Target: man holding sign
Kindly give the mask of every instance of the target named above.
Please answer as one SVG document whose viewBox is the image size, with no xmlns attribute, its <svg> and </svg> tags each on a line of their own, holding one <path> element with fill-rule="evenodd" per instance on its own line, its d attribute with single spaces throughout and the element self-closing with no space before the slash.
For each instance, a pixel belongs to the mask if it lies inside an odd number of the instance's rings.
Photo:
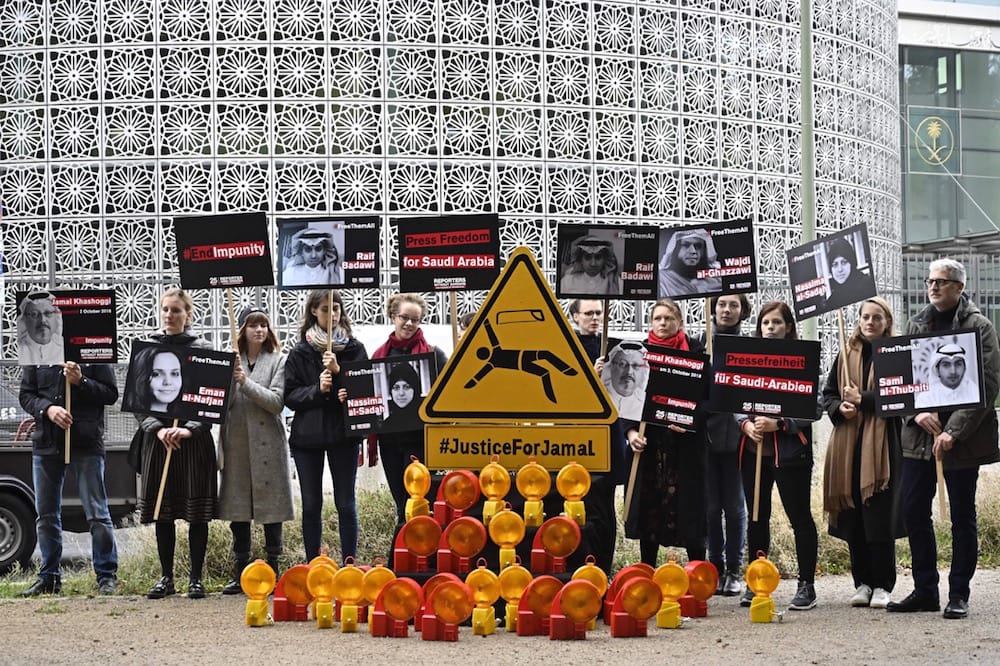
<svg viewBox="0 0 1000 666">
<path fill-rule="evenodd" d="M 36 524 L 41 563 L 37 581 L 23 593 L 23 597 L 47 593 L 58 594 L 61 590 L 62 527 L 61 523 L 63 483 L 67 467 L 72 467 L 79 487 L 80 500 L 90 527 L 94 568 L 100 594 L 113 594 L 117 588 L 118 557 L 104 480 L 104 408 L 117 402 L 118 392 L 113 371 L 109 365 L 84 365 L 68 362 L 57 366 L 24 368 L 19 395 L 20 405 L 36 419 L 32 438 L 33 483 L 35 491 Z M 68 464 L 64 460 L 65 433 L 69 429 L 74 454 Z M 65 407 L 67 383 L 71 392 L 72 415 Z"/>
<path fill-rule="evenodd" d="M 931 514 L 932 501 L 936 491 L 936 458 L 941 459 L 949 502 L 952 525 L 953 553 L 949 581 L 949 600 L 942 616 L 948 619 L 967 618 L 970 583 L 977 564 L 978 542 L 975 498 L 980 465 L 1000 461 L 995 403 L 1000 375 L 1000 343 L 992 323 L 964 293 L 966 271 L 960 262 L 946 258 L 931 262 L 926 283 L 930 305 L 908 321 L 906 334 L 976 328 L 981 332 L 986 407 L 951 411 L 923 411 L 906 420 L 902 435 L 903 461 L 902 489 L 904 519 L 911 548 L 914 591 L 900 602 L 889 603 L 887 610 L 891 612 L 938 611 L 939 607 L 937 550 Z M 945 349 L 936 356 L 956 358 Z"/>
</svg>

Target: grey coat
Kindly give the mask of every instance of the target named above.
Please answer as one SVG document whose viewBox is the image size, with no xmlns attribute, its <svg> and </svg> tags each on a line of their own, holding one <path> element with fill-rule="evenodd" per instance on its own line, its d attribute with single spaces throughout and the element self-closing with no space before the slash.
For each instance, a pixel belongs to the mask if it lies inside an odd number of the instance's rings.
<svg viewBox="0 0 1000 666">
<path fill-rule="evenodd" d="M 276 523 L 294 519 L 294 512 L 288 461 L 289 455 L 286 434 L 282 420 L 285 356 L 279 353 L 261 351 L 252 372 L 245 354 L 241 354 L 241 363 L 248 376 L 242 387 L 235 382 L 226 422 L 222 427 L 220 465 L 222 472 L 219 518 L 240 522 L 256 521 L 261 524 Z"/>
</svg>

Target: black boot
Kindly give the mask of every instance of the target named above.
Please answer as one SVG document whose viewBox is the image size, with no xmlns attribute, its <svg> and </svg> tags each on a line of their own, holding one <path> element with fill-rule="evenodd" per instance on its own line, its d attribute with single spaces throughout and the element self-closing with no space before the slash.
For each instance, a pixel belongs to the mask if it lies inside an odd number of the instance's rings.
<svg viewBox="0 0 1000 666">
<path fill-rule="evenodd" d="M 268 553 L 266 559 L 267 564 L 271 567 L 275 574 L 276 579 L 280 578 L 281 573 L 279 563 L 279 554 L 274 554 Z"/>
<path fill-rule="evenodd" d="M 234 595 L 243 593 L 240 581 L 240 578 L 243 571 L 250 562 L 250 553 L 234 553 L 234 569 L 233 578 L 223 587 L 222 594 L 227 595 Z"/>
</svg>

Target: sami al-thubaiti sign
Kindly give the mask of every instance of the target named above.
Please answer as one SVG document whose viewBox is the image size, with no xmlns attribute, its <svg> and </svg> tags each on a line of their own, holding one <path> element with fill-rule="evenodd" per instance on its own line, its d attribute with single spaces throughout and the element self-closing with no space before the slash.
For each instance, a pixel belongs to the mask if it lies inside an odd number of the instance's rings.
<svg viewBox="0 0 1000 666">
<path fill-rule="evenodd" d="M 557 231 L 558 275 L 555 292 L 558 298 L 573 298 L 655 299 L 657 286 L 657 228 L 652 226 L 588 225 L 560 224 Z"/>
<path fill-rule="evenodd" d="M 274 282 L 266 215 L 262 212 L 206 216 L 180 217 L 173 220 L 181 285 L 187 289 L 257 286 L 272 286 Z"/>
<path fill-rule="evenodd" d="M 283 219 L 277 220 L 278 238 L 278 289 L 296 289 L 337 287 L 352 288 L 370 288 L 379 286 L 379 216 L 361 217 L 338 217 Z"/>
<path fill-rule="evenodd" d="M 817 406 L 820 348 L 819 341 L 755 338 L 738 336 L 720 335 L 714 339 L 713 364 L 714 374 L 712 379 L 708 409 L 713 412 L 754 414 L 766 416 L 814 420 L 818 417 Z"/>
<path fill-rule="evenodd" d="M 226 419 L 234 366 L 233 352 L 220 352 L 215 350 L 137 340 L 133 344 L 121 407 L 121 411 L 138 413 L 170 419 L 201 421 L 222 424 Z"/>
<path fill-rule="evenodd" d="M 866 226 L 862 223 L 787 251 L 787 258 L 795 315 L 800 320 L 820 315 L 868 298 L 877 294 L 871 258 L 871 252 Z"/>
<path fill-rule="evenodd" d="M 981 338 L 978 329 L 949 330 L 879 339 L 873 342 L 873 358 L 876 393 L 875 401 L 877 413 L 881 416 L 907 415 L 926 411 L 935 412 L 984 407 L 986 403 L 981 354 Z"/>
<path fill-rule="evenodd" d="M 433 217 L 399 218 L 393 221 L 398 231 L 398 243 L 400 292 L 421 292 L 489 289 L 499 274 L 499 217 L 495 214 L 477 214 Z"/>
<path fill-rule="evenodd" d="M 80 363 L 117 363 L 117 334 L 115 296 L 114 290 L 93 290 L 40 290 L 16 293 L 18 358 L 19 365 L 51 365 L 69 361 Z"/>
</svg>

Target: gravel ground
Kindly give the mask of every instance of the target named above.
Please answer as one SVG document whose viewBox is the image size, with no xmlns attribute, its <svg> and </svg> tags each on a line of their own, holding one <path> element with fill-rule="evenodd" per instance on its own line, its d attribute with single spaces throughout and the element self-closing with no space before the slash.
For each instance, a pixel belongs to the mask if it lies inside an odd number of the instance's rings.
<svg viewBox="0 0 1000 666">
<path fill-rule="evenodd" d="M 244 599 L 213 594 L 200 602 L 179 596 L 156 602 L 133 596 L 98 598 L 47 598 L 0 601 L 0 663 L 11 664 L 152 663 L 158 664 L 243 663 L 252 656 L 254 662 L 267 664 L 328 662 L 338 652 L 357 664 L 399 662 L 409 664 L 529 664 L 540 659 L 553 664 L 635 663 L 652 664 L 681 659 L 699 663 L 904 663 L 1000 663 L 1000 636 L 995 621 L 1000 612 L 1000 570 L 980 570 L 974 579 L 970 618 L 963 621 L 944 621 L 939 613 L 889 614 L 879 610 L 850 608 L 848 601 L 853 589 L 848 577 L 828 576 L 817 579 L 818 608 L 807 612 L 786 612 L 782 622 L 753 626 L 735 597 L 711 599 L 708 617 L 690 620 L 677 630 L 657 629 L 652 621 L 646 638 L 613 639 L 602 623 L 582 641 L 552 642 L 546 637 L 517 637 L 501 630 L 491 637 L 474 637 L 469 627 L 461 627 L 457 643 L 424 641 L 412 631 L 406 639 L 375 639 L 366 633 L 342 634 L 339 629 L 318 630 L 313 622 L 285 623 L 254 629 L 243 624 Z M 774 595 L 781 608 L 794 594 L 795 581 L 785 580 Z M 901 575 L 894 598 L 899 599 L 913 589 L 908 575 Z"/>
</svg>

